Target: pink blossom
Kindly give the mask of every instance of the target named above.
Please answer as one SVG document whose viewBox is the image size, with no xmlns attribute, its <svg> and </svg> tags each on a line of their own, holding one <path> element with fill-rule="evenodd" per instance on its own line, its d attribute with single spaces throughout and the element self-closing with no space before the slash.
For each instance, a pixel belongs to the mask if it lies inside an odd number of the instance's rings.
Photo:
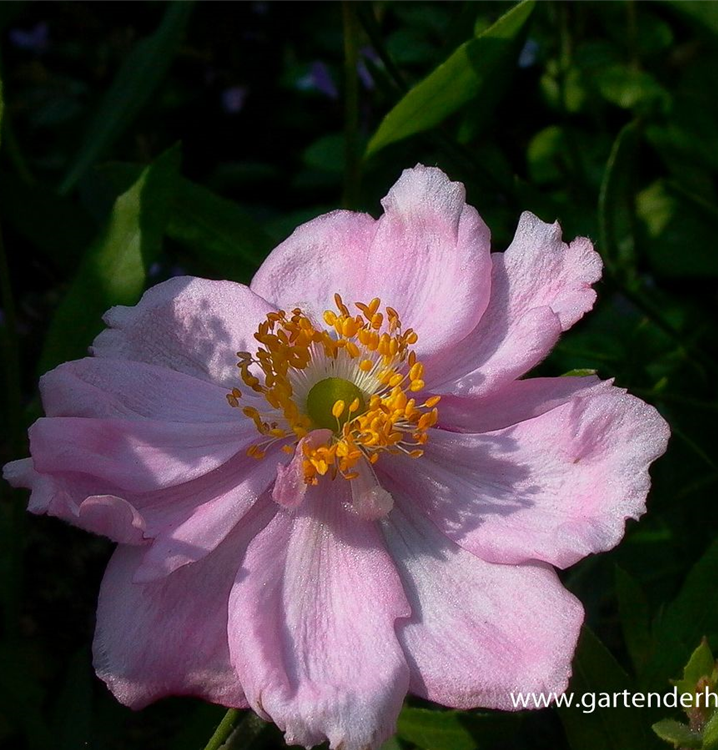
<svg viewBox="0 0 718 750">
<path fill-rule="evenodd" d="M 119 542 L 101 588 L 94 650 L 96 671 L 122 703 L 137 709 L 168 694 L 188 694 L 233 707 L 250 707 L 285 731 L 287 742 L 308 747 L 328 739 L 333 749 L 375 748 L 390 735 L 407 691 L 451 707 L 512 709 L 511 692 L 564 692 L 584 611 L 553 571 L 619 543 L 627 520 L 645 512 L 649 464 L 664 452 L 669 429 L 655 409 L 609 383 L 590 377 L 520 379 L 593 304 L 602 263 L 586 238 L 563 244 L 560 229 L 524 212 L 508 250 L 491 254 L 488 227 L 465 201 L 464 188 L 435 168 L 407 169 L 385 199 L 382 218 L 338 210 L 299 227 L 265 262 L 250 285 L 178 277 L 150 289 L 135 307 L 113 307 L 89 357 L 53 369 L 40 382 L 46 415 L 30 429 L 31 458 L 8 464 L 4 475 L 13 485 L 32 489 L 30 511 L 52 515 Z"/>
</svg>

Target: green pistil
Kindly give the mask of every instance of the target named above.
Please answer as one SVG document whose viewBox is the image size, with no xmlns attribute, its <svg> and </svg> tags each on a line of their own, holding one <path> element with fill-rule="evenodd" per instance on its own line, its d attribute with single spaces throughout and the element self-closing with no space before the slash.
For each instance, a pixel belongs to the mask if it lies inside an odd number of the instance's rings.
<svg viewBox="0 0 718 750">
<path fill-rule="evenodd" d="M 316 383 L 309 392 L 307 399 L 307 412 L 315 428 L 329 429 L 336 432 L 350 419 L 364 412 L 366 408 L 362 392 L 354 383 L 342 378 L 330 377 Z M 340 400 L 346 405 L 339 418 L 335 417 L 332 412 L 335 403 Z M 359 399 L 359 408 L 350 414 L 349 407 L 355 399 Z"/>
</svg>

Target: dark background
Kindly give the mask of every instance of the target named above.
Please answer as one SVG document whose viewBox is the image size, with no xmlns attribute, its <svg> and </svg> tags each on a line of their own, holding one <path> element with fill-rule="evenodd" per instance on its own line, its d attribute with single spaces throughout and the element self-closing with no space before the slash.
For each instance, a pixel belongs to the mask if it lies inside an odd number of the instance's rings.
<svg viewBox="0 0 718 750">
<path fill-rule="evenodd" d="M 438 126 L 380 149 L 362 163 L 362 184 L 353 206 L 378 214 L 380 199 L 404 169 L 418 162 L 439 166 L 467 186 L 468 196 L 492 229 L 495 250 L 506 248 L 522 210 L 530 209 L 547 221 L 560 220 L 567 238 L 582 234 L 593 239 L 607 266 L 596 310 L 570 332 L 538 372 L 553 375 L 588 367 L 658 406 L 672 426 L 669 452 L 655 467 L 648 514 L 613 552 L 583 561 L 562 576 L 586 606 L 588 623 L 600 641 L 582 641 L 577 689 L 667 688 L 703 636 L 718 636 L 717 461 L 718 143 L 718 4 L 711 2 L 542 2 L 493 68 L 483 46 L 473 63 L 483 83 Z M 0 160 L 0 222 L 7 261 L 3 274 L 0 463 L 26 455 L 25 428 L 40 414 L 36 379 L 45 369 L 82 353 L 99 326 L 99 313 L 118 301 L 133 302 L 144 287 L 181 272 L 248 281 L 268 251 L 302 221 L 346 203 L 343 15 L 340 3 L 283 2 L 185 3 L 5 2 L 0 4 L 1 58 L 5 105 Z M 170 699 L 136 714 L 117 705 L 92 675 L 89 660 L 96 594 L 112 545 L 52 519 L 24 516 L 25 495 L 0 488 L 0 582 L 4 616 L 0 655 L 0 746 L 10 748 L 202 748 L 224 711 L 188 700 Z M 362 149 L 401 96 L 458 48 L 513 6 L 503 2 L 351 2 L 359 49 L 358 138 Z M 606 711 L 587 716 L 552 710 L 514 715 L 441 713 L 412 698 L 389 747 L 434 750 L 655 747 L 650 724 L 667 713 Z M 107 293 L 86 270 L 116 199 L 149 163 L 180 142 L 182 185 L 165 211 L 169 216 L 139 281 Z M 238 747 L 283 747 L 280 735 L 270 727 Z"/>
</svg>

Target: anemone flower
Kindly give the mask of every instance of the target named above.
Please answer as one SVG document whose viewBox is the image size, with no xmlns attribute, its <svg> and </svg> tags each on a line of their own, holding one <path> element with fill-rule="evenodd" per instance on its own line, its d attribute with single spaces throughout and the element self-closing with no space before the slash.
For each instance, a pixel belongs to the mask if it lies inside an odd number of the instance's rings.
<svg viewBox="0 0 718 750">
<path fill-rule="evenodd" d="M 488 229 L 457 184 L 436 168 L 406 170 L 384 200 L 382 218 L 338 210 L 304 224 L 270 254 L 250 284 L 177 277 L 150 289 L 135 307 L 112 307 L 88 358 L 63 364 L 41 379 L 45 414 L 30 429 L 31 458 L 10 463 L 4 474 L 13 485 L 32 489 L 29 511 L 52 515 L 118 542 L 101 587 L 94 647 L 95 670 L 121 702 L 136 709 L 169 694 L 194 695 L 226 706 L 249 707 L 284 730 L 288 743 L 310 746 L 328 739 L 333 749 L 374 749 L 391 734 L 406 692 L 449 706 L 512 709 L 515 691 L 555 694 L 565 691 L 583 614 L 581 604 L 561 586 L 555 570 L 618 544 L 627 520 L 643 514 L 650 481 L 647 467 L 665 450 L 668 428 L 655 409 L 596 376 L 520 379 L 593 304 L 602 263 L 586 238 L 563 244 L 560 229 L 524 212 L 508 250 L 491 254 Z"/>
</svg>

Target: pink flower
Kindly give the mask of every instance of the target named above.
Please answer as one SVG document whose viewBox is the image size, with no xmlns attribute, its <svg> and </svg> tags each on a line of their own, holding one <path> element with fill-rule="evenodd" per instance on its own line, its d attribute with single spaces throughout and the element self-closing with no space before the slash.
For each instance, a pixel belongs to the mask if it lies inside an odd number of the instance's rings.
<svg viewBox="0 0 718 750">
<path fill-rule="evenodd" d="M 32 458 L 8 464 L 4 475 L 13 485 L 32 488 L 30 511 L 53 515 L 119 542 L 102 584 L 94 649 L 96 670 L 121 702 L 137 709 L 167 694 L 189 694 L 229 706 L 250 707 L 282 728 L 289 743 L 310 746 L 325 740 L 344 750 L 376 747 L 391 734 L 406 691 L 449 706 L 512 709 L 511 691 L 563 692 L 583 615 L 580 603 L 562 587 L 554 571 L 619 543 L 627 519 L 642 515 L 649 486 L 648 465 L 665 450 L 669 428 L 653 407 L 594 377 L 518 379 L 546 356 L 560 335 L 592 307 L 602 264 L 587 238 L 563 244 L 560 229 L 525 212 L 507 252 L 489 254 L 489 231 L 457 183 L 435 168 L 408 169 L 384 199 L 381 219 L 339 210 L 302 225 L 268 257 L 250 285 L 178 277 L 149 290 L 136 307 L 112 308 L 90 358 L 64 364 L 42 378 L 41 388 L 46 414 L 30 430 Z"/>
</svg>

